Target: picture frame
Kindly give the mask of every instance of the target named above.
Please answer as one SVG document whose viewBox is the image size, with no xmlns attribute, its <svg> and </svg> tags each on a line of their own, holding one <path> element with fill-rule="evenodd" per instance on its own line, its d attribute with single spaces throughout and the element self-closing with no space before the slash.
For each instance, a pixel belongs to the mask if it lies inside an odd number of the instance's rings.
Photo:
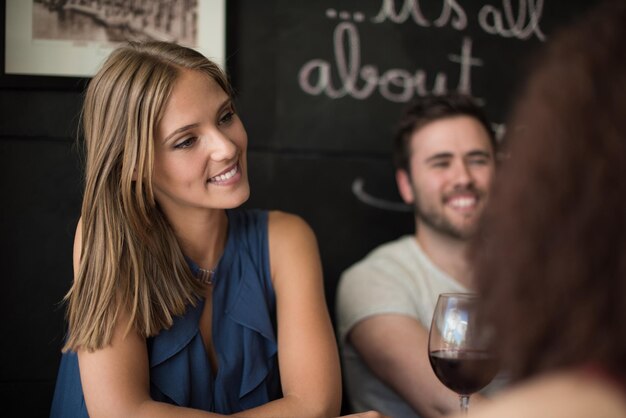
<svg viewBox="0 0 626 418">
<path fill-rule="evenodd" d="M 35 0 L 0 0 L 0 20 L 4 24 L 0 36 L 0 88 L 19 89 L 41 89 L 82 90 L 107 56 L 120 42 L 77 39 L 35 39 L 33 27 L 33 11 L 35 7 L 42 8 L 42 1 L 35 5 Z M 197 2 L 197 12 L 194 16 L 196 43 L 193 47 L 223 67 L 225 59 L 226 39 L 226 0 L 192 0 Z M 87 13 L 83 19 L 90 19 Z"/>
</svg>

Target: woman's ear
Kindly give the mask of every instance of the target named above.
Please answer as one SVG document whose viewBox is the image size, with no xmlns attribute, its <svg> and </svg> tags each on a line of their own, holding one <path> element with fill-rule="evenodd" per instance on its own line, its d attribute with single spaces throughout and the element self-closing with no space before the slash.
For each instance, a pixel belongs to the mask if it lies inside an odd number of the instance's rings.
<svg viewBox="0 0 626 418">
<path fill-rule="evenodd" d="M 396 169 L 396 181 L 399 192 L 401 196 L 405 203 L 409 204 L 413 204 L 415 199 L 413 188 L 409 173 L 403 169 Z"/>
</svg>

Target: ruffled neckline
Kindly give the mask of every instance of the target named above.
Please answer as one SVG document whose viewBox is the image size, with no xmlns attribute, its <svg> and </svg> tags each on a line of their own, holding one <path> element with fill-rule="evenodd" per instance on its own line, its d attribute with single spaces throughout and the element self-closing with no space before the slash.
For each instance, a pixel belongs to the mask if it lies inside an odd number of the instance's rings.
<svg viewBox="0 0 626 418">
<path fill-rule="evenodd" d="M 263 279 L 269 280 L 269 271 L 259 272 L 258 263 L 253 255 L 255 250 L 250 245 L 249 229 L 259 225 L 249 225 L 257 220 L 248 214 L 227 211 L 229 218 L 229 231 L 224 253 L 215 271 L 213 289 L 213 340 L 218 357 L 219 370 L 216 376 L 212 374 L 198 325 L 206 301 L 201 298 L 195 306 L 189 306 L 184 315 L 175 317 L 172 327 L 152 338 L 149 345 L 151 381 L 161 392 L 177 404 L 217 411 L 233 410 L 229 395 L 233 388 L 238 387 L 238 405 L 235 410 L 256 406 L 268 392 L 258 389 L 258 396 L 252 394 L 266 379 L 273 367 L 277 346 L 273 322 L 270 312 L 274 310 L 274 290 Z M 192 260 L 187 260 L 195 275 L 199 267 Z M 204 398 L 199 406 L 193 404 L 196 398 Z M 234 327 L 242 327 L 241 331 L 232 332 Z M 250 398 L 251 405 L 246 405 L 245 397 Z M 181 358 L 192 358 L 179 364 Z M 180 366 L 193 363 L 193 368 Z M 263 237 L 267 243 L 266 228 Z"/>
</svg>

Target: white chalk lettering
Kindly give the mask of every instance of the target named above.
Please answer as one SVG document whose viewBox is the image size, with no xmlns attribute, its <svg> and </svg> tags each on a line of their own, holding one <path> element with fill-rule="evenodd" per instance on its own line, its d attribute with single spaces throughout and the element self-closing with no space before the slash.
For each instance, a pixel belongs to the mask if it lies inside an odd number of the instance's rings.
<svg viewBox="0 0 626 418">
<path fill-rule="evenodd" d="M 519 0 L 516 18 L 511 4 L 511 0 L 502 0 L 502 11 L 491 5 L 486 5 L 481 8 L 478 17 L 479 23 L 482 29 L 487 33 L 501 36 L 507 38 L 516 38 L 522 40 L 529 39 L 534 34 L 540 41 L 545 41 L 545 36 L 541 30 L 539 24 L 543 11 L 543 0 Z"/>
<path fill-rule="evenodd" d="M 420 7 L 419 0 L 404 0 L 402 6 L 398 12 L 395 0 L 383 0 L 381 7 L 378 13 L 371 21 L 375 23 L 382 23 L 388 20 L 394 23 L 400 24 L 406 22 L 411 17 L 416 24 L 423 27 L 430 27 L 431 23 L 423 14 Z M 438 18 L 432 23 L 437 27 L 443 27 L 449 24 L 454 28 L 461 31 L 467 27 L 467 16 L 463 8 L 458 4 L 457 0 L 443 0 L 442 10 Z"/>
<path fill-rule="evenodd" d="M 401 10 L 397 12 L 394 0 L 383 0 L 379 13 L 371 20 L 375 23 L 381 23 L 387 20 L 389 20 L 395 23 L 403 23 L 407 21 L 409 17 L 413 18 L 414 22 L 423 27 L 427 27 L 430 26 L 430 22 L 423 16 L 419 4 L 419 0 L 405 0 Z"/>
<path fill-rule="evenodd" d="M 327 96 L 334 99 L 343 97 L 347 94 L 359 99 L 364 99 L 371 95 L 377 85 L 377 70 L 369 65 L 360 69 L 360 38 L 355 25 L 349 22 L 343 22 L 338 24 L 334 32 L 334 47 L 337 69 L 342 85 L 339 89 L 334 88 L 331 81 L 330 64 L 324 60 L 316 59 L 310 61 L 303 66 L 299 73 L 299 84 L 303 91 L 311 95 L 318 95 L 325 91 Z M 317 84 L 313 85 L 309 83 L 311 75 L 314 71 L 318 73 Z M 356 85 L 360 75 L 365 84 L 360 90 Z M 346 42 L 349 50 L 345 51 Z"/>
<path fill-rule="evenodd" d="M 472 41 L 469 37 L 464 37 L 460 56 L 450 54 L 448 57 L 450 61 L 460 63 L 461 68 L 458 87 L 457 88 L 458 92 L 470 95 L 472 94 L 471 87 L 471 66 L 482 66 L 484 62 L 480 59 L 472 57 Z"/>
<path fill-rule="evenodd" d="M 451 21 L 451 23 L 452 27 L 458 30 L 462 30 L 466 28 L 467 24 L 467 16 L 463 8 L 454 0 L 445 0 L 444 6 L 440 15 L 434 22 L 435 27 L 444 27 Z M 451 15 L 454 10 L 455 15 L 454 19 L 451 20 Z"/>
<path fill-rule="evenodd" d="M 358 177 L 354 179 L 352 186 L 352 191 L 358 200 L 370 206 L 381 209 L 386 210 L 404 212 L 413 212 L 413 206 L 400 202 L 396 202 L 383 199 L 374 196 L 365 191 L 365 182 L 362 178 Z"/>
<path fill-rule="evenodd" d="M 333 68 L 330 62 L 320 59 L 313 59 L 304 64 L 299 71 L 298 80 L 300 88 L 309 95 L 319 95 L 324 94 L 330 98 L 337 99 L 347 95 L 356 99 L 362 100 L 368 98 L 377 89 L 382 97 L 393 102 L 408 102 L 415 94 L 422 96 L 430 93 L 439 94 L 445 94 L 448 90 L 447 75 L 441 71 L 436 74 L 433 86 L 429 91 L 427 84 L 428 74 L 423 70 L 416 70 L 413 74 L 405 69 L 391 69 L 381 74 L 377 67 L 373 65 L 361 65 L 360 37 L 356 26 L 350 22 L 340 22 L 334 30 L 334 46 L 335 66 L 338 77 L 338 87 L 333 82 L 332 72 Z M 452 54 L 448 55 L 449 61 L 459 64 L 460 68 L 457 90 L 463 93 L 472 94 L 471 81 L 471 67 L 483 65 L 481 60 L 472 55 L 472 40 L 468 37 L 464 37 L 460 55 Z"/>
</svg>

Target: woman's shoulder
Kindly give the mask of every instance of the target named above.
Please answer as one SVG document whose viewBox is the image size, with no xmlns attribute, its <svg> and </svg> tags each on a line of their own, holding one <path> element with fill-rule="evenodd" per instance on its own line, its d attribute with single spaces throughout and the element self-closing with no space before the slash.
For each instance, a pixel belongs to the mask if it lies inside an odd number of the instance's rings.
<svg viewBox="0 0 626 418">
<path fill-rule="evenodd" d="M 589 374 L 579 370 L 571 370 L 546 374 L 512 387 L 493 399 L 470 408 L 470 418 L 498 418 L 505 416 L 512 418 L 524 418 L 528 417 L 545 418 L 585 418 L 594 416 L 606 418 L 618 418 L 626 416 L 626 393 L 618 387 L 607 380 Z"/>
<path fill-rule="evenodd" d="M 247 248 L 249 252 L 258 255 L 263 255 L 263 259 L 269 258 L 269 264 L 273 266 L 293 255 L 293 251 L 310 251 L 317 246 L 316 238 L 312 229 L 304 219 L 297 215 L 277 210 L 243 209 L 228 211 L 229 220 L 231 225 L 226 253 L 235 256 L 241 256 L 242 249 Z M 231 249 L 238 248 L 237 252 Z"/>
<path fill-rule="evenodd" d="M 303 238 L 309 240 L 315 240 L 315 236 L 311 227 L 303 218 L 298 215 L 286 212 L 275 210 L 268 212 L 268 228 L 270 236 L 275 241 L 290 241 L 294 239 Z"/>
<path fill-rule="evenodd" d="M 308 223 L 301 217 L 295 214 L 277 210 L 249 209 L 238 209 L 228 211 L 229 219 L 234 226 L 239 230 L 260 229 L 260 230 L 267 229 L 271 232 L 303 232 L 311 229 Z"/>
<path fill-rule="evenodd" d="M 271 274 L 275 287 L 279 285 L 279 277 L 288 277 L 290 283 L 299 282 L 293 280 L 293 276 L 304 277 L 302 270 L 306 271 L 316 278 L 321 275 L 319 264 L 319 253 L 318 244 L 314 232 L 307 222 L 300 216 L 280 211 L 271 211 L 269 214 L 268 227 Z"/>
<path fill-rule="evenodd" d="M 268 217 L 269 222 L 278 225 L 286 224 L 288 226 L 293 225 L 297 225 L 308 226 L 308 223 L 300 216 L 292 213 L 286 212 L 279 210 L 271 210 L 267 211 Z"/>
<path fill-rule="evenodd" d="M 253 224 L 261 225 L 266 224 L 271 229 L 288 229 L 293 228 L 306 229 L 310 229 L 309 225 L 301 216 L 291 213 L 278 210 L 250 209 L 239 209 L 229 211 L 229 219 L 238 224 L 245 224 L 249 226 Z"/>
</svg>

